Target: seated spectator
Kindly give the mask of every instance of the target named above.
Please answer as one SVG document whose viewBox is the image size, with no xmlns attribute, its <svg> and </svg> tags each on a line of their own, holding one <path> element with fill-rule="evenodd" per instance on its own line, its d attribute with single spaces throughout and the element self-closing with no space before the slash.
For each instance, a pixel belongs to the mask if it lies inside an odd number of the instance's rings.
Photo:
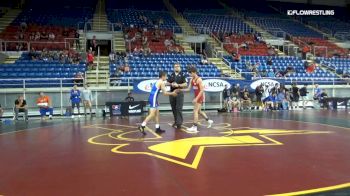
<svg viewBox="0 0 350 196">
<path fill-rule="evenodd" d="M 120 86 L 121 84 L 121 78 L 124 73 L 125 72 L 121 69 L 119 69 L 114 73 L 112 74 L 110 80 L 111 78 L 110 82 L 112 86 Z"/>
<path fill-rule="evenodd" d="M 270 56 L 274 56 L 275 55 L 275 51 L 273 46 L 269 46 L 268 49 L 268 53 Z"/>
<path fill-rule="evenodd" d="M 28 121 L 28 112 L 26 100 L 24 100 L 24 98 L 21 94 L 21 97 L 20 95 L 16 101 L 15 99 L 15 109 L 14 107 L 15 115 L 15 120 L 18 120 L 18 116 L 19 112 L 24 112 L 25 116 L 25 121 Z"/>
<path fill-rule="evenodd" d="M 134 97 L 133 99 L 132 94 L 133 93 L 129 92 L 127 97 L 125 99 L 126 102 L 134 102 Z"/>
<path fill-rule="evenodd" d="M 28 26 L 26 22 L 24 21 L 23 21 L 20 23 L 20 27 L 21 31 L 24 31 L 22 32 L 26 31 L 26 30 Z"/>
<path fill-rule="evenodd" d="M 277 103 L 276 105 L 277 109 L 281 109 L 280 108 L 284 110 L 287 110 L 289 106 L 288 105 L 288 100 L 286 98 L 285 90 L 281 90 L 277 95 L 276 101 Z"/>
<path fill-rule="evenodd" d="M 0 121 L 2 121 L 3 113 L 4 115 L 4 109 L 3 111 L 2 107 L 0 103 Z"/>
<path fill-rule="evenodd" d="M 52 32 L 50 32 L 48 36 L 48 39 L 51 41 L 55 40 L 55 34 Z"/>
<path fill-rule="evenodd" d="M 64 37 L 68 37 L 69 36 L 69 32 L 67 28 L 64 28 L 63 32 L 62 30 L 62 36 Z"/>
<path fill-rule="evenodd" d="M 251 102 L 252 104 L 251 99 L 249 96 L 249 92 L 246 91 L 245 90 L 241 99 L 242 107 L 242 109 L 248 109 L 250 112 L 251 108 Z"/>
<path fill-rule="evenodd" d="M 109 59 L 110 63 L 115 63 L 116 59 L 116 55 L 117 56 L 114 51 L 110 51 L 112 52 L 109 54 Z"/>
<path fill-rule="evenodd" d="M 41 33 L 40 39 L 43 40 L 48 40 L 48 38 L 49 38 L 47 33 L 45 31 Z"/>
<path fill-rule="evenodd" d="M 24 33 L 23 32 L 19 32 L 18 35 L 18 40 L 24 40 Z"/>
<path fill-rule="evenodd" d="M 267 73 L 266 69 L 263 69 L 261 73 L 260 72 L 261 77 L 267 77 Z"/>
<path fill-rule="evenodd" d="M 169 47 L 170 46 L 171 48 L 172 45 L 170 40 L 169 39 L 165 39 L 164 43 L 165 47 Z"/>
<path fill-rule="evenodd" d="M 273 66 L 272 58 L 270 57 L 268 57 L 266 64 L 271 66 L 272 64 Z"/>
<path fill-rule="evenodd" d="M 275 77 L 275 73 L 274 73 L 273 69 L 270 69 L 268 73 L 267 72 L 267 77 L 271 77 L 271 78 Z"/>
<path fill-rule="evenodd" d="M 78 72 L 78 74 L 77 72 L 74 78 L 74 84 L 83 84 L 84 80 L 84 74 L 82 72 Z"/>
<path fill-rule="evenodd" d="M 50 112 L 49 113 L 49 119 L 52 120 L 53 112 L 52 102 L 50 98 L 50 97 L 45 95 L 44 92 L 40 92 L 39 97 L 37 100 L 37 106 L 39 107 L 40 117 L 41 115 L 41 120 L 46 120 L 46 113 Z"/>
<path fill-rule="evenodd" d="M 273 110 L 277 109 L 276 108 L 277 100 L 276 94 L 274 91 L 272 94 L 264 99 L 263 102 L 265 106 L 265 107 L 264 111 Z"/>
<path fill-rule="evenodd" d="M 125 73 L 130 72 L 130 66 L 127 64 L 123 66 L 123 70 Z"/>
<path fill-rule="evenodd" d="M 35 40 L 35 33 L 33 31 L 31 34 L 30 32 L 29 40 L 31 41 Z"/>
<path fill-rule="evenodd" d="M 230 110 L 232 110 L 234 112 L 238 112 L 241 108 L 241 103 L 239 97 L 237 93 L 231 93 L 231 96 L 229 98 L 228 105 Z"/>
<path fill-rule="evenodd" d="M 21 51 L 25 48 L 24 47 L 23 43 L 17 43 L 16 45 L 16 49 L 17 51 Z"/>
<path fill-rule="evenodd" d="M 35 40 L 36 41 L 40 40 L 41 36 L 41 33 L 40 32 L 36 32 L 35 37 L 34 41 Z"/>
<path fill-rule="evenodd" d="M 309 65 L 310 64 L 305 65 L 308 66 L 306 68 L 306 72 L 309 73 L 313 73 L 315 71 L 316 67 L 316 63 L 312 63 Z"/>
<path fill-rule="evenodd" d="M 234 53 L 233 56 L 234 63 L 235 62 L 239 62 L 241 60 L 241 56 L 238 54 Z"/>
</svg>

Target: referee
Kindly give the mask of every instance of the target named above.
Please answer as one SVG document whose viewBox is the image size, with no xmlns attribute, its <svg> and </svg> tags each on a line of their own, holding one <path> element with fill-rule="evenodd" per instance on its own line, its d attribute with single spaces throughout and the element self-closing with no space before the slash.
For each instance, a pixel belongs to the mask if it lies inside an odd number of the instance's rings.
<svg viewBox="0 0 350 196">
<path fill-rule="evenodd" d="M 176 97 L 172 96 L 169 97 L 170 102 L 175 121 L 172 127 L 177 127 L 175 128 L 180 129 L 182 125 L 183 121 L 183 117 L 182 113 L 184 100 L 184 96 L 183 92 L 180 92 Z M 186 77 L 182 71 L 181 72 L 181 68 L 180 64 L 175 64 L 174 67 L 174 72 L 169 76 L 167 81 L 169 86 L 171 86 L 171 91 L 172 93 L 175 89 L 186 88 L 187 86 L 187 81 Z"/>
</svg>

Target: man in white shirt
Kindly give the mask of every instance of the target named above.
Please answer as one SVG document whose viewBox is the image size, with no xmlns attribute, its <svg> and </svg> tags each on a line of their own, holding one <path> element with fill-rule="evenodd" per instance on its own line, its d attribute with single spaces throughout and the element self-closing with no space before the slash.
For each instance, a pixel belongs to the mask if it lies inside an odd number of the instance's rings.
<svg viewBox="0 0 350 196">
<path fill-rule="evenodd" d="M 87 83 L 84 87 L 83 91 L 82 92 L 82 98 L 84 106 L 84 113 L 85 117 L 87 114 L 86 112 L 87 108 L 89 108 L 91 117 L 92 117 L 92 103 L 93 99 L 91 90 L 88 88 L 89 86 Z"/>
</svg>

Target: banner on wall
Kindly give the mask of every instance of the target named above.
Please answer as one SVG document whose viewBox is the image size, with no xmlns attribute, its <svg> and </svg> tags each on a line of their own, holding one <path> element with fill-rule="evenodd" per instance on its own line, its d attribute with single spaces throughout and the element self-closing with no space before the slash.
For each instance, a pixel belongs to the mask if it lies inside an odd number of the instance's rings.
<svg viewBox="0 0 350 196">
<path fill-rule="evenodd" d="M 261 84 L 269 86 L 269 88 L 274 86 L 276 83 L 280 84 L 280 81 L 276 80 L 269 79 L 247 80 L 243 80 L 223 79 L 203 79 L 204 88 L 205 92 L 222 92 L 226 85 L 230 88 L 238 83 L 242 89 L 245 85 L 246 86 L 252 91 L 254 91 L 257 86 Z M 156 79 L 150 79 L 148 80 L 144 80 L 136 81 L 134 82 L 133 91 L 136 93 L 148 93 L 151 91 L 152 87 L 157 81 Z"/>
</svg>

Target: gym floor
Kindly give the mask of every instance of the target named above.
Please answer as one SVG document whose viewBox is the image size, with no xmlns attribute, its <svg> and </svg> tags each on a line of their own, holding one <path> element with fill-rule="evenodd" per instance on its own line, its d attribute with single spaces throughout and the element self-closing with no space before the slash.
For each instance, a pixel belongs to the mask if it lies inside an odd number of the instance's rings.
<svg viewBox="0 0 350 196">
<path fill-rule="evenodd" d="M 325 110 L 298 111 L 223 113 L 209 112 L 209 116 L 215 121 L 212 128 L 206 128 L 206 122 L 201 120 L 198 134 L 187 133 L 185 128 L 191 126 L 192 114 L 188 113 L 184 114 L 184 129 L 176 130 L 171 127 L 173 119 L 170 113 L 161 113 L 161 128 L 167 131 L 163 134 L 159 135 L 154 132 L 154 123 L 149 124 L 144 137 L 136 128 L 143 118 L 139 116 L 121 119 L 117 117 L 111 118 L 82 118 L 78 119 L 56 118 L 51 121 L 41 122 L 37 120 L 31 120 L 27 123 L 22 121 L 6 123 L 0 123 L 0 195 L 156 195 L 236 195 L 240 196 L 271 195 L 350 195 L 350 130 L 349 113 L 344 110 L 335 111 Z"/>
</svg>

